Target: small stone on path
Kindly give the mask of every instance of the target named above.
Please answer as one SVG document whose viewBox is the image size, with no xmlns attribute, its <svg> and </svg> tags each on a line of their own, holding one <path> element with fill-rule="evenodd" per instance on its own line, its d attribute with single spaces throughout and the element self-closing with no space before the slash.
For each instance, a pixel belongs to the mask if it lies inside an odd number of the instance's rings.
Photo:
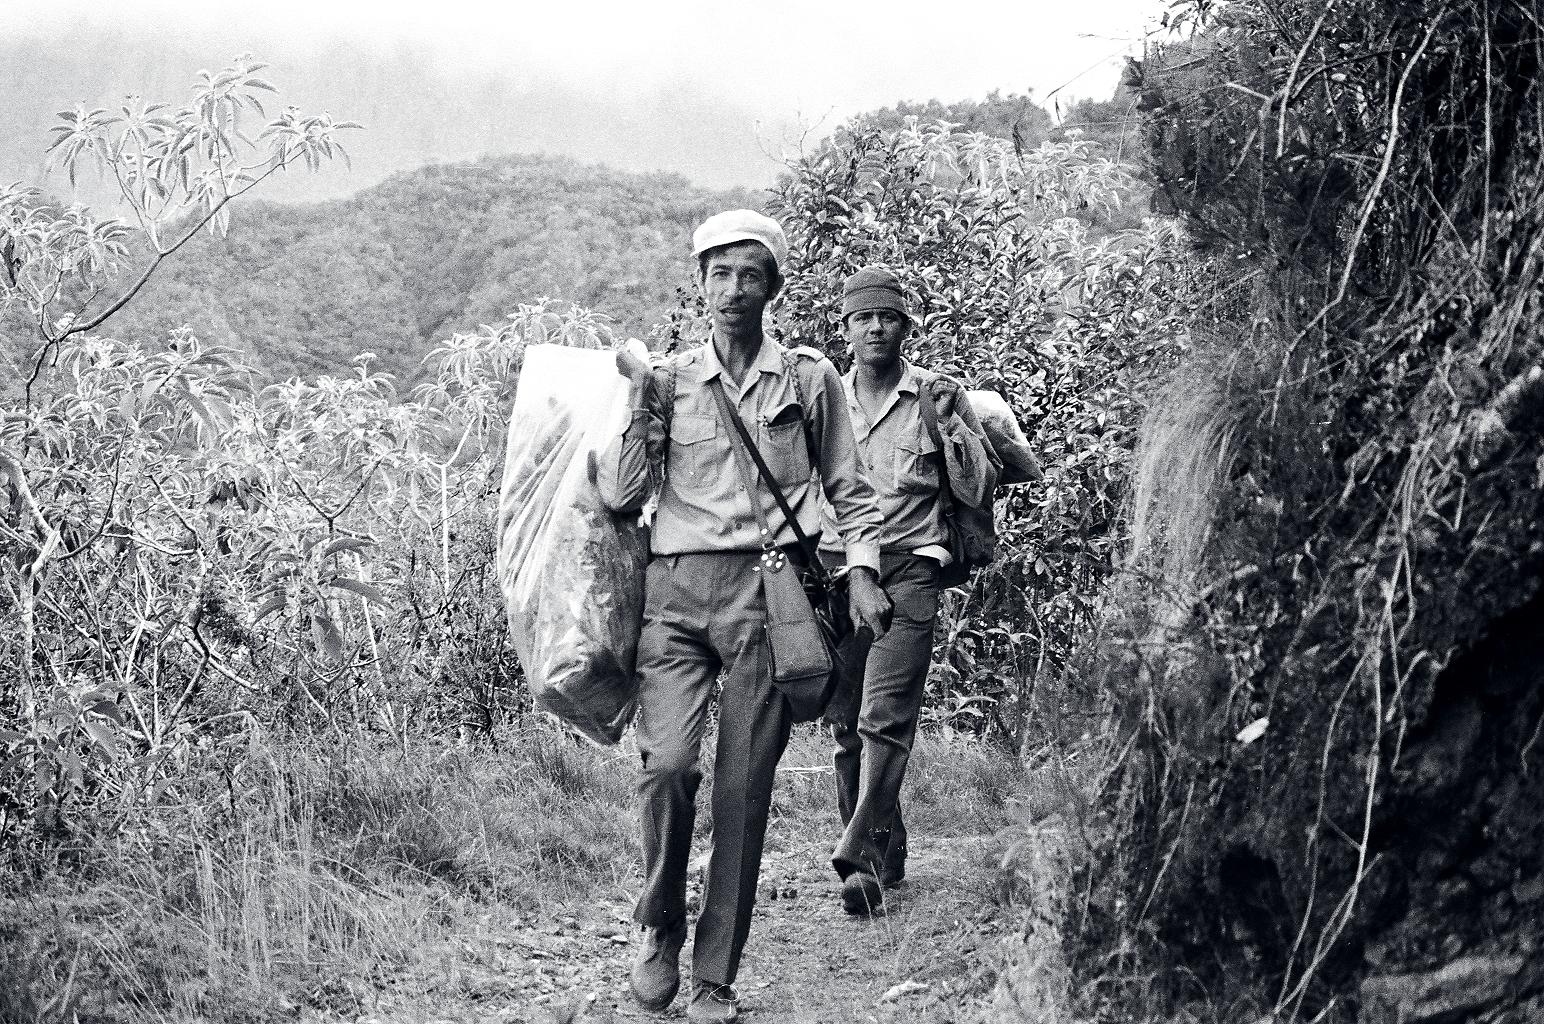
<svg viewBox="0 0 1544 1024">
<path fill-rule="evenodd" d="M 879 1003 L 889 1003 L 909 995 L 925 992 L 929 990 L 931 986 L 927 983 L 919 982 L 909 979 L 889 988 L 879 999 Z"/>
</svg>

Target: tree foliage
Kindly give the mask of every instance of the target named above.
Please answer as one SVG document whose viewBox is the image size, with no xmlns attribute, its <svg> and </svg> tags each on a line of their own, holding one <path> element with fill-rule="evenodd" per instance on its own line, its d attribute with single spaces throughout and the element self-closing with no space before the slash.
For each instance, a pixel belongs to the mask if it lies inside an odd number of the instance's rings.
<svg viewBox="0 0 1544 1024">
<path fill-rule="evenodd" d="M 1002 559 L 978 580 L 970 608 L 960 610 L 946 642 L 948 655 L 933 703 L 943 717 L 1024 736 L 1029 689 L 1063 669 L 1092 612 L 1110 567 L 1128 454 L 1145 384 L 1167 367 L 1183 342 L 1182 304 L 1190 276 L 1174 227 L 1158 222 L 1093 234 L 1086 225 L 1115 215 L 1138 191 L 1122 167 L 1093 154 L 1087 142 L 1046 143 L 1025 152 L 1005 138 L 909 119 L 892 131 L 860 118 L 817 154 L 790 167 L 768 207 L 787 229 L 792 257 L 780 321 L 789 341 L 820 347 L 846 365 L 839 316 L 842 279 L 863 264 L 888 264 L 906 282 L 920 333 L 909 354 L 923 365 L 1004 394 L 1030 434 L 1048 470 L 1044 483 L 1017 490 L 1002 504 Z"/>
<path fill-rule="evenodd" d="M 28 392 L 64 340 L 96 330 L 140 293 L 166 259 L 188 244 L 203 228 L 220 235 L 229 227 L 228 205 L 279 172 L 298 165 L 314 172 L 325 161 L 347 156 L 335 134 L 360 125 L 287 108 L 254 132 L 252 118 L 266 118 L 263 96 L 276 90 L 258 74 L 266 67 L 243 55 L 219 73 L 201 72 L 192 104 L 176 110 L 163 103 L 89 109 L 83 104 L 60 113 L 49 153 L 73 182 L 80 173 L 94 172 L 114 182 L 130 216 L 103 220 L 81 205 L 63 207 L 44 201 L 36 188 L 13 186 L 0 191 L 0 255 L 5 277 L 2 309 L 19 311 L 38 344 L 25 379 Z M 129 281 L 119 280 L 119 273 L 132 267 Z"/>
<path fill-rule="evenodd" d="M 494 504 L 506 419 L 525 344 L 534 340 L 594 346 L 615 341 L 607 326 L 589 316 L 524 306 L 500 328 L 454 336 L 429 356 L 432 378 L 406 396 L 363 356 L 352 375 L 258 386 L 249 368 L 185 331 L 159 352 L 99 337 L 63 341 L 56 393 L 35 408 L 8 411 L 1 422 L 8 501 L 2 537 L 6 556 L 3 657 L 24 671 L 3 705 L 4 781 L 16 814 L 46 823 L 83 810 L 99 812 L 203 791 L 200 774 L 237 765 L 250 729 L 281 727 L 348 740 L 362 730 L 406 743 L 415 737 L 481 730 L 526 711 L 494 572 Z"/>
<path fill-rule="evenodd" d="M 968 99 L 946 104 L 935 98 L 924 102 L 902 101 L 894 106 L 864 113 L 853 119 L 843 130 L 867 129 L 890 135 L 901 130 L 909 123 L 947 124 L 950 133 L 962 135 L 985 135 L 1010 141 L 1019 153 L 1035 149 L 1052 137 L 1054 127 L 1051 116 L 1028 93 L 1004 95 L 994 88 L 983 100 Z"/>
<path fill-rule="evenodd" d="M 3 295 L 38 324 L 37 387 L 0 413 L 0 658 L 19 673 L 0 699 L 0 841 L 24 840 L 167 799 L 207 798 L 209 773 L 239 774 L 250 729 L 295 728 L 345 739 L 363 729 L 398 738 L 483 726 L 501 710 L 521 711 L 493 566 L 492 500 L 507 408 L 526 339 L 610 342 L 609 328 L 589 315 L 522 305 L 500 326 L 454 335 L 429 355 L 429 379 L 407 396 L 363 354 L 350 374 L 267 385 L 233 352 L 208 345 L 186 328 L 151 346 L 87 333 L 103 318 L 96 296 L 120 305 L 140 299 L 145 278 L 200 226 L 217 224 L 226 203 L 283 162 L 327 156 L 325 125 L 288 111 L 270 125 L 271 154 L 256 173 L 238 168 L 240 89 L 269 89 L 244 65 L 202 83 L 209 101 L 148 128 L 88 110 L 65 117 L 64 160 L 96 160 L 122 179 L 135 213 L 132 225 L 31 203 L 25 189 L 7 192 L 8 253 L 16 274 Z M 155 253 L 126 287 L 116 279 L 136 230 Z M 189 165 L 169 171 L 171 186 L 152 177 L 169 162 Z"/>
</svg>

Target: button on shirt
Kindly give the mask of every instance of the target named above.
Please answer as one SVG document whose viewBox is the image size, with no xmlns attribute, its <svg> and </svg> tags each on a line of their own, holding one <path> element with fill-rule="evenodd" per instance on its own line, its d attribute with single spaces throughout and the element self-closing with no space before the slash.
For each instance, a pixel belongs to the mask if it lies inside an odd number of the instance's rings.
<svg viewBox="0 0 1544 1024">
<path fill-rule="evenodd" d="M 921 417 L 922 390 L 938 376 L 904 361 L 898 387 L 886 398 L 872 422 L 858 400 L 855 388 L 855 371 L 850 371 L 841 380 L 863 467 L 877 494 L 882 523 L 881 550 L 886 553 L 911 553 L 927 555 L 947 564 L 951 559 L 948 547 L 948 531 L 940 510 L 940 473 L 947 466 L 952 495 L 957 502 L 979 508 L 986 491 L 989 462 L 981 441 L 983 430 L 962 389 L 958 391 L 952 416 L 938 421 L 946 452 L 940 452 Z M 827 533 L 822 546 L 830 546 L 832 534 Z"/>
<path fill-rule="evenodd" d="M 807 536 L 820 536 L 819 479 L 832 512 L 832 529 L 845 549 L 848 563 L 878 569 L 880 516 L 875 493 L 861 469 L 841 378 L 829 361 L 810 350 L 788 350 L 765 336 L 757 356 L 738 387 L 724 370 L 711 341 L 672 358 L 676 387 L 668 424 L 648 409 L 635 409 L 622 437 L 599 455 L 596 480 L 604 502 L 617 512 L 640 508 L 649 494 L 649 444 L 664 452 L 664 474 L 651 532 L 651 550 L 656 556 L 713 551 L 752 551 L 762 548 L 760 529 L 731 446 L 730 425 L 722 423 L 710 383 L 719 378 Z M 758 477 L 754 486 L 776 546 L 797 544 L 797 537 L 770 492 Z M 814 468 L 800 415 L 807 415 L 817 450 Z M 789 375 L 790 363 L 800 374 L 798 385 Z M 801 390 L 809 408 L 800 405 Z"/>
</svg>

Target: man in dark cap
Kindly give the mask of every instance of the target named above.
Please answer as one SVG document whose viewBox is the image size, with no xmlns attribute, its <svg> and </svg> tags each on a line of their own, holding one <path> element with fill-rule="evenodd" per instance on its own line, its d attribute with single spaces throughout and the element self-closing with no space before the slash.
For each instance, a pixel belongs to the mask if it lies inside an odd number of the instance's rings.
<svg viewBox="0 0 1544 1024">
<path fill-rule="evenodd" d="M 905 875 L 908 838 L 898 798 L 915 735 L 930 662 L 941 575 L 953 557 L 942 511 L 944 485 L 955 503 L 981 508 L 996 482 L 996 468 L 981 426 L 959 383 L 911 363 L 901 353 L 915 326 L 900 278 L 887 268 L 865 267 L 845 279 L 842 310 L 843 333 L 852 351 L 853 365 L 842 381 L 863 464 L 878 496 L 883 526 L 880 538 L 880 581 L 895 606 L 891 627 L 853 670 L 849 690 L 838 697 L 829 715 L 838 747 L 835 756 L 838 803 L 845 829 L 832 860 L 841 879 L 844 909 L 853 914 L 871 914 L 883 908 L 882 888 L 900 885 Z"/>
<path fill-rule="evenodd" d="M 643 765 L 640 783 L 644 885 L 634 916 L 640 930 L 630 989 L 639 1005 L 656 1012 L 670 1005 L 680 985 L 678 960 L 686 935 L 686 878 L 701 771 L 697 763 L 715 682 L 722 676 L 712 801 L 713 841 L 693 951 L 693 986 L 687 1017 L 698 1024 L 736 1020 L 735 976 L 750 927 L 775 770 L 790 733 L 790 706 L 772 678 L 766 637 L 767 605 L 758 564 L 775 549 L 798 561 L 797 533 L 764 482 L 741 473 L 720 399 L 744 422 L 801 531 L 813 538 L 821 530 L 820 496 L 825 496 L 848 565 L 853 623 L 882 636 L 891 611 L 878 582 L 880 520 L 874 493 L 861 471 L 841 380 L 833 365 L 814 348 L 785 349 L 763 333 L 763 313 L 781 289 L 787 245 L 778 223 L 754 211 L 734 210 L 711 217 L 693 234 L 699 285 L 712 319 L 711 341 L 671 357 L 661 400 L 650 404 L 651 371 L 635 358 L 619 353 L 618 368 L 633 381 L 633 416 L 622 437 L 599 461 L 597 483 L 605 503 L 618 512 L 638 509 L 649 495 L 649 448 L 664 451 L 637 663 L 640 682 L 637 742 Z"/>
</svg>

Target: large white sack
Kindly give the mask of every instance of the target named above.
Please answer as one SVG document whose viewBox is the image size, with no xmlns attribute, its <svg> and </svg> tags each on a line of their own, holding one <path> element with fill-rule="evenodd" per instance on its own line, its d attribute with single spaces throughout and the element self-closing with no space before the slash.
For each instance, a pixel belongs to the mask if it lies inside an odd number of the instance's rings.
<svg viewBox="0 0 1544 1024">
<path fill-rule="evenodd" d="M 615 352 L 537 344 L 526 349 L 511 417 L 499 508 L 497 567 L 514 644 L 535 702 L 597 743 L 616 743 L 632 718 L 637 690 L 634 670 L 643 606 L 648 540 L 636 514 L 616 515 L 604 507 L 590 473 L 591 456 L 621 434 L 628 411 L 627 381 L 615 371 Z"/>
<path fill-rule="evenodd" d="M 1039 466 L 1027 439 L 1010 407 L 1002 395 L 990 390 L 967 390 L 967 397 L 985 431 L 987 438 L 1002 463 L 998 484 L 1012 484 L 1028 482 L 1040 478 Z"/>
</svg>

